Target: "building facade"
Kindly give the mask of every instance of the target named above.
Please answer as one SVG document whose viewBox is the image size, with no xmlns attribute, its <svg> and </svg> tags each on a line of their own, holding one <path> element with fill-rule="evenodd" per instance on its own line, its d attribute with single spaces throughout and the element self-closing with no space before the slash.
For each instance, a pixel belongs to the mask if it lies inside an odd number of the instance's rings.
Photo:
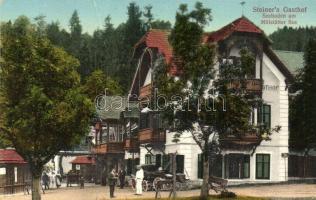
<svg viewBox="0 0 316 200">
<path fill-rule="evenodd" d="M 289 148 L 288 144 L 289 136 L 288 125 L 289 109 L 288 90 L 289 84 L 294 78 L 285 64 L 271 47 L 271 42 L 260 28 L 255 25 L 245 17 L 241 17 L 217 31 L 205 34 L 202 39 L 204 43 L 215 43 L 217 47 L 217 61 L 215 67 L 219 72 L 222 59 L 229 59 L 233 60 L 240 57 L 239 51 L 245 47 L 252 52 L 256 60 L 253 72 L 247 79 L 247 89 L 263 100 L 263 104 L 253 108 L 251 123 L 255 125 L 260 123 L 270 128 L 281 126 L 280 131 L 271 135 L 270 140 L 262 141 L 255 134 L 247 135 L 243 138 L 226 138 L 220 155 L 215 157 L 210 171 L 213 175 L 229 179 L 230 183 L 261 182 L 279 182 L 288 180 L 288 158 Z M 173 143 L 173 133 L 163 129 L 159 117 L 159 113 L 143 109 L 140 114 L 139 125 L 137 134 L 140 146 L 139 151 L 140 164 L 154 164 L 165 168 L 167 154 L 177 152 L 177 172 L 185 174 L 189 179 L 196 180 L 202 178 L 202 160 L 201 151 L 189 132 L 182 133 L 179 143 Z M 153 30 L 149 31 L 135 46 L 134 57 L 137 68 L 130 91 L 130 100 L 138 100 L 140 104 L 152 95 L 154 78 L 152 73 L 157 61 L 163 59 L 170 67 L 168 73 L 172 76 L 177 76 L 177 65 L 172 53 L 172 48 L 168 41 L 169 31 Z"/>
</svg>

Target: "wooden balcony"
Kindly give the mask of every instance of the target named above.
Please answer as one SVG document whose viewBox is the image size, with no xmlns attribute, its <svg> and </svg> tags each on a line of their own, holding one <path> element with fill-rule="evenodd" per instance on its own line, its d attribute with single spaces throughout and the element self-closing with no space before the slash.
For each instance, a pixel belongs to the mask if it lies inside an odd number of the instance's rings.
<svg viewBox="0 0 316 200">
<path fill-rule="evenodd" d="M 128 151 L 132 151 L 134 152 L 139 150 L 139 143 L 138 138 L 129 138 L 125 139 L 125 144 L 124 149 Z"/>
<path fill-rule="evenodd" d="M 245 81 L 245 89 L 249 92 L 259 93 L 262 92 L 262 87 L 263 83 L 261 79 L 248 79 L 246 80 Z M 240 89 L 242 85 L 242 81 L 238 80 L 232 80 L 228 85 L 228 89 Z"/>
<path fill-rule="evenodd" d="M 150 97 L 151 95 L 152 89 L 152 85 L 150 84 L 148 84 L 140 88 L 140 92 L 139 96 L 141 100 L 142 99 L 146 97 Z"/>
<path fill-rule="evenodd" d="M 149 143 L 165 143 L 166 139 L 166 135 L 164 131 L 155 130 L 150 128 L 147 129 L 139 130 L 138 137 L 140 144 Z"/>
<path fill-rule="evenodd" d="M 124 142 L 108 142 L 110 143 L 99 144 L 101 145 L 96 145 L 92 150 L 93 153 L 98 154 L 115 153 L 124 153 Z"/>
<path fill-rule="evenodd" d="M 233 135 L 227 135 L 220 139 L 220 143 L 223 148 L 233 149 L 237 148 L 238 149 L 241 147 L 247 148 L 248 147 L 252 147 L 258 145 L 262 140 L 260 136 L 258 134 L 254 133 L 247 133 L 243 135 L 237 135 L 239 136 Z"/>
</svg>

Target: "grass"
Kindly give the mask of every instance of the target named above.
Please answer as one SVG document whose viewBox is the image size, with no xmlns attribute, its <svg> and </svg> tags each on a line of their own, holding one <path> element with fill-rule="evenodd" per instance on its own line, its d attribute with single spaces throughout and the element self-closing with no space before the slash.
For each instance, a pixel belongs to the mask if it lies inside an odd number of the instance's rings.
<svg viewBox="0 0 316 200">
<path fill-rule="evenodd" d="M 232 198 L 225 198 L 221 197 L 218 195 L 209 195 L 211 196 L 207 199 L 210 200 L 267 200 L 267 198 L 250 197 L 244 196 L 239 196 Z M 179 197 L 175 199 L 178 200 L 200 200 L 200 198 L 198 197 Z M 137 200 L 155 200 L 155 198 L 137 198 Z M 158 200 L 171 200 L 168 198 L 161 198 Z M 123 200 L 122 198 L 121 200 Z"/>
</svg>

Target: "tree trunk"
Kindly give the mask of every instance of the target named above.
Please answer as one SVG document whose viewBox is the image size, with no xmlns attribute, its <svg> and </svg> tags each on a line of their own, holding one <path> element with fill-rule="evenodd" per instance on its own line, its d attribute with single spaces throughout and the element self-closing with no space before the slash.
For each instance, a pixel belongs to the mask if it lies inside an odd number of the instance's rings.
<svg viewBox="0 0 316 200">
<path fill-rule="evenodd" d="M 40 193 L 41 189 L 40 184 L 40 180 L 41 176 L 39 175 L 32 175 L 32 200 L 41 200 L 41 195 Z"/>
<path fill-rule="evenodd" d="M 203 157 L 204 155 L 203 164 L 203 181 L 200 194 L 200 199 L 205 200 L 208 198 L 209 192 L 209 159 L 209 151 L 208 146 L 209 146 L 207 142 L 206 141 L 204 148 Z"/>
</svg>

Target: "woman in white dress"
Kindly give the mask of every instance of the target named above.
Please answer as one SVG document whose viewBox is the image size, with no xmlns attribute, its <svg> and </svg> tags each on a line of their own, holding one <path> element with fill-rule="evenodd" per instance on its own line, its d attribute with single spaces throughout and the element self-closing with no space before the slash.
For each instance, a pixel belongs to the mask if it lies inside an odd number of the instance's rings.
<svg viewBox="0 0 316 200">
<path fill-rule="evenodd" d="M 142 195 L 142 183 L 144 176 L 144 172 L 141 166 L 137 166 L 137 170 L 138 169 L 136 173 L 136 195 Z"/>
</svg>

